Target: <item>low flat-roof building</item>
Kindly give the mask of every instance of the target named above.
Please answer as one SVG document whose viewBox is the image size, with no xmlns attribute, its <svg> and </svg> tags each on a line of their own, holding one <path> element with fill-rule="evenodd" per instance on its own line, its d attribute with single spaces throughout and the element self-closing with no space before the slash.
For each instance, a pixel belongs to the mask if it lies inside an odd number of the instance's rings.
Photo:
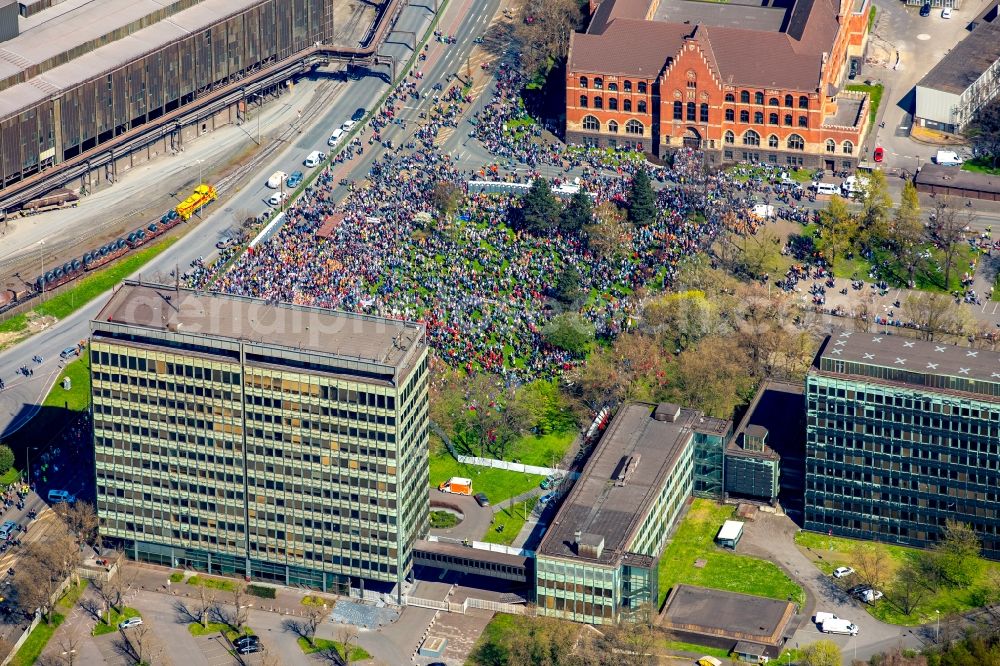
<svg viewBox="0 0 1000 666">
<path fill-rule="evenodd" d="M 659 626 L 681 640 L 697 644 L 733 650 L 739 642 L 745 655 L 755 651 L 772 658 L 777 657 L 783 644 L 794 628 L 791 624 L 796 613 L 796 605 L 792 602 L 680 584 L 673 588 L 659 617 Z"/>
<path fill-rule="evenodd" d="M 632 403 L 620 408 L 546 533 L 536 553 L 536 600 L 539 614 L 595 624 L 614 623 L 624 616 L 658 600 L 657 562 L 669 532 L 693 490 L 694 431 L 701 413 L 669 404 Z"/>
<path fill-rule="evenodd" d="M 1000 95 L 1000 22 L 980 22 L 975 29 L 940 60 L 916 85 L 914 122 L 921 127 L 952 133 L 959 133 L 967 127 L 979 109 Z"/>
</svg>

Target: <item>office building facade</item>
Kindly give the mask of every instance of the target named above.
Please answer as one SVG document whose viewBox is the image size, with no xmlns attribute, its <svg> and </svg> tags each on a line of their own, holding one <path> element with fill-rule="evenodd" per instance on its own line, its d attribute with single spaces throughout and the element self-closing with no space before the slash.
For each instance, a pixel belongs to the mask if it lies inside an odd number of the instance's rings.
<svg viewBox="0 0 1000 666">
<path fill-rule="evenodd" d="M 347 585 L 398 591 L 412 567 L 412 543 L 426 531 L 429 510 L 427 452 L 427 349 L 423 325 L 175 288 L 125 283 L 91 324 L 91 362 L 98 511 L 102 536 L 123 544 L 136 560 L 342 592 Z"/>
<path fill-rule="evenodd" d="M 984 556 L 1000 559 L 1000 492 L 996 483 L 1000 467 L 1000 354 L 883 334 L 835 331 L 824 343 L 807 378 L 805 529 L 925 547 L 939 539 L 947 519 L 970 524 L 982 540 Z"/>
</svg>

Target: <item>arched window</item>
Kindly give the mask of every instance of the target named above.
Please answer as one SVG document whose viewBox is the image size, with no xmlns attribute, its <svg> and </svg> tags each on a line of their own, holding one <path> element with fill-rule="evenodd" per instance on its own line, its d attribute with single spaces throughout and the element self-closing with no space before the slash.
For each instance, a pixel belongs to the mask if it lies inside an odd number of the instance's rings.
<svg viewBox="0 0 1000 666">
<path fill-rule="evenodd" d="M 758 105 L 764 105 L 764 94 L 758 91 L 754 95 L 754 103 Z"/>
<path fill-rule="evenodd" d="M 688 102 L 686 106 L 686 119 L 689 121 L 696 121 L 696 102 Z"/>
<path fill-rule="evenodd" d="M 610 91 L 618 92 L 618 87 L 616 83 L 609 83 L 608 88 L 609 92 Z"/>
<path fill-rule="evenodd" d="M 609 120 L 607 126 L 607 131 L 610 133 L 618 133 L 619 126 L 617 122 L 613 120 Z"/>
<path fill-rule="evenodd" d="M 646 94 L 647 92 L 647 83 L 645 82 L 639 82 L 637 86 L 638 92 L 638 93 L 642 94 Z"/>
<path fill-rule="evenodd" d="M 790 114 L 786 114 L 783 119 L 783 124 L 786 126 L 792 126 L 793 124 L 793 116 Z"/>
<path fill-rule="evenodd" d="M 623 90 L 626 92 L 631 92 L 632 90 L 632 82 L 629 80 L 625 80 L 623 83 Z"/>
<path fill-rule="evenodd" d="M 787 139 L 787 145 L 788 149 L 793 150 L 804 150 L 805 146 L 805 142 L 801 136 L 793 133 Z"/>
<path fill-rule="evenodd" d="M 591 131 L 600 131 L 600 124 L 599 120 L 595 117 L 591 115 L 586 115 L 583 120 L 583 129 Z"/>
<path fill-rule="evenodd" d="M 584 108 L 588 108 L 588 97 L 585 95 L 581 95 L 580 98 L 580 106 Z"/>
<path fill-rule="evenodd" d="M 603 79 L 597 76 L 594 80 L 594 85 L 595 89 L 603 89 Z"/>
<path fill-rule="evenodd" d="M 732 93 L 726 93 L 725 97 L 725 101 L 731 103 L 735 103 L 736 99 L 735 100 L 735 95 Z"/>
<path fill-rule="evenodd" d="M 623 101 L 623 111 L 627 112 L 631 112 L 632 108 L 632 104 L 630 99 L 626 99 L 624 100 Z"/>
<path fill-rule="evenodd" d="M 735 121 L 735 111 L 732 109 L 725 109 L 725 119 L 727 122 L 731 122 Z"/>
<path fill-rule="evenodd" d="M 747 130 L 743 135 L 742 141 L 743 145 L 752 146 L 760 146 L 760 135 L 753 130 Z"/>
<path fill-rule="evenodd" d="M 778 148 L 779 140 L 777 136 L 773 134 L 768 136 L 768 144 L 770 148 Z"/>
<path fill-rule="evenodd" d="M 709 122 L 709 105 L 706 103 L 702 103 L 700 106 L 700 122 L 705 123 Z"/>
<path fill-rule="evenodd" d="M 609 98 L 608 103 L 608 109 L 611 110 L 616 111 L 618 108 L 618 99 L 616 98 Z"/>
<path fill-rule="evenodd" d="M 772 125 L 778 125 L 779 121 L 779 113 L 769 113 L 768 123 Z"/>
<path fill-rule="evenodd" d="M 741 103 L 749 103 L 750 101 L 750 92 L 745 90 L 740 92 L 740 99 Z"/>
<path fill-rule="evenodd" d="M 763 124 L 764 120 L 764 116 L 763 112 L 754 112 L 754 123 L 757 124 Z"/>
<path fill-rule="evenodd" d="M 675 101 L 673 105 L 673 120 L 683 120 L 683 103 L 679 101 Z"/>
<path fill-rule="evenodd" d="M 637 112 L 644 114 L 647 112 L 647 104 L 645 100 L 640 100 L 637 104 Z"/>
<path fill-rule="evenodd" d="M 773 97 L 769 99 L 768 104 L 770 106 L 775 106 L 773 107 L 779 106 L 779 102 L 777 98 Z"/>
<path fill-rule="evenodd" d="M 626 125 L 625 130 L 627 134 L 640 135 L 644 134 L 644 126 L 639 121 L 632 119 L 627 122 Z"/>
<path fill-rule="evenodd" d="M 799 97 L 798 104 L 799 109 L 809 109 L 809 102 L 808 97 L 803 95 Z"/>
<path fill-rule="evenodd" d="M 844 141 L 842 145 L 842 150 L 844 154 L 853 154 L 854 146 L 851 141 Z"/>
<path fill-rule="evenodd" d="M 724 142 L 727 144 L 734 144 L 735 140 L 735 134 L 731 131 L 726 131 L 724 137 Z"/>
<path fill-rule="evenodd" d="M 598 109 L 602 109 L 603 107 L 603 98 L 600 96 L 595 96 L 593 100 L 594 108 Z"/>
<path fill-rule="evenodd" d="M 826 152 L 833 153 L 836 151 L 836 144 L 834 140 L 828 139 L 825 143 Z"/>
<path fill-rule="evenodd" d="M 792 107 L 793 105 L 793 96 L 789 94 L 785 96 L 784 101 L 784 106 L 788 107 Z"/>
<path fill-rule="evenodd" d="M 740 122 L 743 123 L 748 123 L 749 121 L 749 111 L 745 110 L 741 110 L 740 113 Z"/>
<path fill-rule="evenodd" d="M 808 118 L 804 115 L 800 115 L 798 118 L 798 127 L 804 128 L 808 128 Z"/>
<path fill-rule="evenodd" d="M 588 78 L 585 76 L 581 76 L 579 79 L 579 86 L 584 89 L 588 88 Z"/>
</svg>

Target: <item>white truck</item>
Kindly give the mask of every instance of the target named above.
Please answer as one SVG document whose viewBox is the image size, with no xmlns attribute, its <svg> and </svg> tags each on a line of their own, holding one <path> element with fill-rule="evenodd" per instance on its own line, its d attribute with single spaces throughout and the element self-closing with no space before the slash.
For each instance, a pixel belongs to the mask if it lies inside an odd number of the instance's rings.
<svg viewBox="0 0 1000 666">
<path fill-rule="evenodd" d="M 848 620 L 837 618 L 831 618 L 823 621 L 820 625 L 820 629 L 823 633 L 836 634 L 840 634 L 854 636 L 858 635 L 858 627 Z"/>
<path fill-rule="evenodd" d="M 947 150 L 938 150 L 935 156 L 935 161 L 938 165 L 947 166 L 959 166 L 964 162 L 955 151 Z"/>
</svg>

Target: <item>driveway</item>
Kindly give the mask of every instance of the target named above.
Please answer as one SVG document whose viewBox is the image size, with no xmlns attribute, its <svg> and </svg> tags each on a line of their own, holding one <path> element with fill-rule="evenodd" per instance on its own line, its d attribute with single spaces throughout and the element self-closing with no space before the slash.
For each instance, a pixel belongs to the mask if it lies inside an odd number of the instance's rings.
<svg viewBox="0 0 1000 666">
<path fill-rule="evenodd" d="M 794 535 L 799 529 L 788 517 L 759 512 L 754 522 L 746 522 L 743 537 L 736 551 L 773 561 L 804 588 L 807 594 L 807 602 L 801 612 L 805 617 L 790 642 L 790 646 L 797 647 L 823 639 L 831 639 L 841 647 L 845 658 L 868 660 L 871 656 L 897 647 L 908 648 L 920 648 L 924 643 L 908 628 L 885 624 L 868 614 L 861 603 L 851 598 L 833 583 L 833 579 L 819 571 L 794 543 Z M 849 619 L 859 627 L 859 633 L 856 637 L 822 634 L 810 619 L 817 610 L 835 613 L 839 617 Z"/>
</svg>

